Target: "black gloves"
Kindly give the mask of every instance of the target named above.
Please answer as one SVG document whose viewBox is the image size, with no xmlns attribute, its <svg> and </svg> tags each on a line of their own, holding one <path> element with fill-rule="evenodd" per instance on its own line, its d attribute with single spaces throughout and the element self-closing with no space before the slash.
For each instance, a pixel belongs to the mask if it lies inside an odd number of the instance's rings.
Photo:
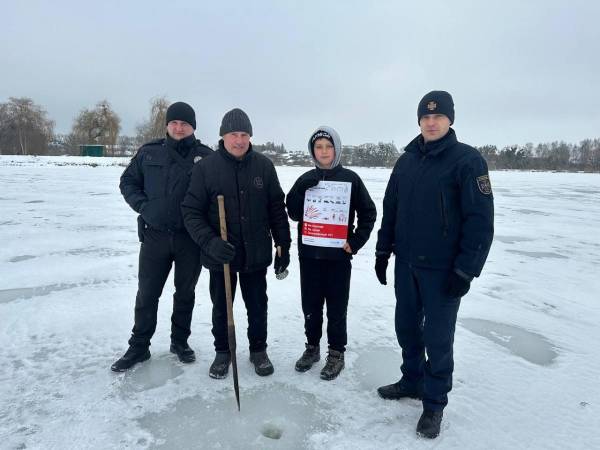
<svg viewBox="0 0 600 450">
<path fill-rule="evenodd" d="M 226 264 L 232 261 L 235 255 L 235 247 L 230 243 L 224 240 L 219 237 L 215 237 L 208 242 L 206 250 L 207 254 L 219 263 Z"/>
<path fill-rule="evenodd" d="M 389 257 L 383 256 L 376 256 L 375 269 L 376 274 L 377 278 L 382 285 L 387 285 L 386 270 L 387 270 L 388 262 Z"/>
<path fill-rule="evenodd" d="M 445 289 L 446 293 L 452 298 L 458 298 L 463 296 L 469 291 L 470 287 L 470 281 L 452 271 L 446 282 Z"/>
<path fill-rule="evenodd" d="M 304 195 L 307 189 L 311 188 L 317 185 L 319 181 L 318 179 L 312 178 L 307 178 L 298 182 L 297 188 L 300 195 Z"/>
<path fill-rule="evenodd" d="M 281 256 L 279 256 L 277 250 L 275 251 L 274 266 L 275 274 L 278 275 L 282 273 L 286 270 L 290 263 L 290 258 L 289 247 L 281 246 Z"/>
</svg>

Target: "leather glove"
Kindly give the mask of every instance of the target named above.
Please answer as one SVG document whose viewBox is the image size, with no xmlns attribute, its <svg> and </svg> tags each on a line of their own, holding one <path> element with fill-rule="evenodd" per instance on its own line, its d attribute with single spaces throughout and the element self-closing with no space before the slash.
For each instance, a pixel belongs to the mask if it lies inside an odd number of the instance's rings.
<svg viewBox="0 0 600 450">
<path fill-rule="evenodd" d="M 300 181 L 299 182 L 297 186 L 298 192 L 303 196 L 308 189 L 313 187 L 317 185 L 319 182 L 319 180 L 314 178 L 307 178 Z"/>
<path fill-rule="evenodd" d="M 275 252 L 274 262 L 274 266 L 275 274 L 278 275 L 282 273 L 286 270 L 290 263 L 290 257 L 289 248 L 285 246 L 281 246 L 281 256 L 279 256 L 277 250 Z"/>
<path fill-rule="evenodd" d="M 389 258 L 384 256 L 377 256 L 375 264 L 375 271 L 377 278 L 382 285 L 387 285 L 387 281 L 386 274 L 388 263 Z"/>
<path fill-rule="evenodd" d="M 208 255 L 218 262 L 222 264 L 226 264 L 230 262 L 234 259 L 235 253 L 235 247 L 230 243 L 224 240 L 219 237 L 215 237 L 209 241 L 207 247 L 207 251 Z"/>
<path fill-rule="evenodd" d="M 450 274 L 446 282 L 445 289 L 446 293 L 452 298 L 458 298 L 463 296 L 469 291 L 470 287 L 470 281 L 464 278 L 453 271 Z"/>
</svg>

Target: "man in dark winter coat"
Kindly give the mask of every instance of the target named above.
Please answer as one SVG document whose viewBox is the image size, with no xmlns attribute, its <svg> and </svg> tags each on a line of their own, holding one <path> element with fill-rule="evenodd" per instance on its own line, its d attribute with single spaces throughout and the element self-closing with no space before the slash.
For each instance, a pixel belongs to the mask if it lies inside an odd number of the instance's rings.
<svg viewBox="0 0 600 450">
<path fill-rule="evenodd" d="M 381 284 L 386 284 L 386 270 L 390 254 L 395 253 L 395 286 L 396 302 L 395 325 L 397 338 L 402 350 L 402 377 L 399 382 L 378 388 L 379 395 L 385 399 L 422 398 L 423 412 L 417 426 L 417 434 L 433 439 L 439 434 L 443 411 L 448 401 L 447 394 L 452 388 L 454 330 L 461 298 L 468 292 L 472 279 L 479 276 L 486 260 L 493 238 L 493 196 L 486 161 L 476 149 L 457 141 L 454 130 L 450 127 L 454 121 L 454 104 L 451 95 L 444 91 L 431 91 L 419 103 L 417 113 L 421 134 L 408 144 L 392 171 L 383 202 L 383 216 L 376 247 L 376 274 Z"/>
<path fill-rule="evenodd" d="M 135 309 L 135 321 L 127 352 L 111 366 L 112 371 L 120 372 L 150 358 L 149 345 L 156 328 L 158 301 L 173 264 L 175 289 L 173 304 L 170 351 L 176 354 L 181 362 L 187 363 L 195 361 L 195 354 L 186 341 L 191 333 L 190 327 L 195 299 L 195 288 L 201 269 L 199 249 L 185 229 L 180 207 L 187 190 L 193 165 L 213 152 L 193 136 L 196 126 L 195 113 L 190 105 L 177 101 L 168 107 L 166 115 L 166 137 L 149 142 L 141 147 L 121 176 L 120 191 L 132 209 L 138 213 L 138 234 L 141 244 L 139 259 L 139 281 Z"/>
<path fill-rule="evenodd" d="M 366 243 L 374 226 L 377 213 L 376 208 L 359 175 L 341 165 L 342 144 L 338 134 L 332 127 L 321 126 L 311 136 L 308 143 L 309 152 L 315 163 L 316 167 L 300 176 L 286 197 L 289 217 L 298 222 L 298 251 L 300 263 L 302 308 L 305 320 L 305 332 L 307 340 L 304 353 L 296 363 L 295 370 L 302 372 L 309 370 L 320 358 L 320 340 L 322 335 L 323 309 L 325 302 L 327 306 L 327 334 L 329 347 L 327 361 L 320 374 L 322 379 L 329 380 L 336 378 L 344 366 L 344 354 L 347 341 L 346 317 L 349 297 L 352 255 L 356 254 Z M 347 231 L 343 236 L 332 243 L 329 239 L 313 239 L 309 236 L 304 240 L 303 228 L 315 226 L 304 222 L 305 195 L 307 191 L 317 185 L 320 181 L 331 182 L 343 182 L 350 187 L 350 200 L 347 218 L 332 226 L 347 226 Z M 324 230 L 326 225 L 322 225 L 318 234 L 328 236 L 334 232 Z M 354 226 L 356 216 L 358 218 L 356 230 Z"/>
<path fill-rule="evenodd" d="M 227 335 L 227 319 L 223 264 L 230 263 L 232 290 L 234 296 L 238 277 L 248 317 L 248 336 L 251 360 L 258 375 L 265 376 L 273 373 L 273 366 L 267 355 L 267 289 L 266 278 L 267 268 L 272 262 L 272 243 L 281 248 L 281 256 L 276 254 L 274 267 L 277 274 L 283 272 L 289 264 L 290 231 L 284 204 L 284 196 L 274 166 L 269 159 L 253 150 L 250 141 L 252 134 L 252 126 L 246 113 L 240 109 L 234 109 L 225 114 L 221 123 L 219 148 L 212 156 L 204 160 L 194 169 L 189 189 L 182 206 L 185 225 L 194 241 L 201 247 L 202 264 L 210 270 L 210 291 L 213 304 L 212 318 L 214 342 L 216 353 L 215 359 L 208 372 L 212 378 L 226 378 L 231 360 Z M 228 237 L 227 241 L 221 239 L 217 195 L 224 195 Z"/>
</svg>

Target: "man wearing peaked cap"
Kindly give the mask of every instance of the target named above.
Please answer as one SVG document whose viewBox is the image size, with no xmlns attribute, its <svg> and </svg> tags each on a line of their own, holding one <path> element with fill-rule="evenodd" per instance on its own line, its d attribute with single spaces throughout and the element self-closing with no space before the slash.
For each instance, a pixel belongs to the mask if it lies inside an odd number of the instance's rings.
<svg viewBox="0 0 600 450">
<path fill-rule="evenodd" d="M 156 328 L 158 301 L 173 264 L 174 270 L 175 293 L 173 297 L 173 311 L 171 319 L 171 352 L 175 353 L 181 362 L 188 363 L 195 361 L 195 354 L 187 342 L 189 336 L 195 297 L 195 288 L 201 269 L 199 249 L 190 237 L 184 226 L 180 206 L 185 195 L 194 163 L 213 152 L 194 137 L 196 125 L 195 112 L 189 104 L 177 101 L 169 106 L 166 113 L 166 136 L 145 144 L 140 148 L 120 178 L 120 190 L 126 201 L 138 215 L 138 235 L 141 245 L 139 260 L 139 280 L 135 306 L 134 325 L 127 352 L 110 367 L 114 372 L 122 372 L 136 364 L 150 358 L 149 345 Z"/>
<path fill-rule="evenodd" d="M 275 254 L 274 268 L 276 274 L 283 273 L 289 264 L 290 231 L 284 204 L 284 196 L 273 163 L 266 157 L 254 151 L 250 142 L 252 127 L 248 114 L 237 108 L 226 113 L 221 122 L 219 147 L 213 156 L 202 161 L 194 170 L 189 189 L 182 206 L 185 224 L 193 239 L 202 249 L 202 264 L 210 270 L 210 291 L 213 304 L 212 319 L 214 342 L 216 356 L 209 370 L 210 378 L 226 378 L 231 361 L 227 333 L 227 319 L 223 264 L 230 263 L 232 289 L 234 297 L 238 278 L 248 317 L 248 335 L 250 358 L 259 377 L 273 374 L 274 368 L 267 354 L 267 269 L 273 261 L 273 239 L 276 247 L 281 247 L 281 254 Z M 217 198 L 224 194 L 228 237 L 227 241 L 221 240 Z"/>
<path fill-rule="evenodd" d="M 396 302 L 395 325 L 397 338 L 402 350 L 401 380 L 378 389 L 379 395 L 385 399 L 422 398 L 423 412 L 417 426 L 417 434 L 432 439 L 439 435 L 443 412 L 452 386 L 454 333 L 461 297 L 468 293 L 472 279 L 479 276 L 486 260 L 493 239 L 493 197 L 486 161 L 476 149 L 458 141 L 452 126 L 455 116 L 454 103 L 450 93 L 443 91 L 430 91 L 418 103 L 417 116 L 421 133 L 405 147 L 405 152 L 396 163 L 389 180 L 383 202 L 383 216 L 376 246 L 376 275 L 381 284 L 387 284 L 386 270 L 391 253 L 395 254 L 394 283 Z"/>
</svg>

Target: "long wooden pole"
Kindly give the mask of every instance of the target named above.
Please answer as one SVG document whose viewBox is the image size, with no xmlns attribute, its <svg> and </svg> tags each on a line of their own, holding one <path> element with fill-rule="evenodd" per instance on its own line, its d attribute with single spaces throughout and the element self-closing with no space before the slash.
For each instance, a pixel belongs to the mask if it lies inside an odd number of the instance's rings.
<svg viewBox="0 0 600 450">
<path fill-rule="evenodd" d="M 240 412 L 240 403 L 239 386 L 236 353 L 236 346 L 235 327 L 233 314 L 230 266 L 227 262 L 224 266 L 224 278 L 226 297 L 227 316 L 228 336 L 228 341 L 232 364 L 234 387 L 238 409 Z M 220 226 L 220 233 L 223 240 L 227 241 L 227 231 L 224 198 L 223 194 L 217 196 L 218 203 Z"/>
</svg>

